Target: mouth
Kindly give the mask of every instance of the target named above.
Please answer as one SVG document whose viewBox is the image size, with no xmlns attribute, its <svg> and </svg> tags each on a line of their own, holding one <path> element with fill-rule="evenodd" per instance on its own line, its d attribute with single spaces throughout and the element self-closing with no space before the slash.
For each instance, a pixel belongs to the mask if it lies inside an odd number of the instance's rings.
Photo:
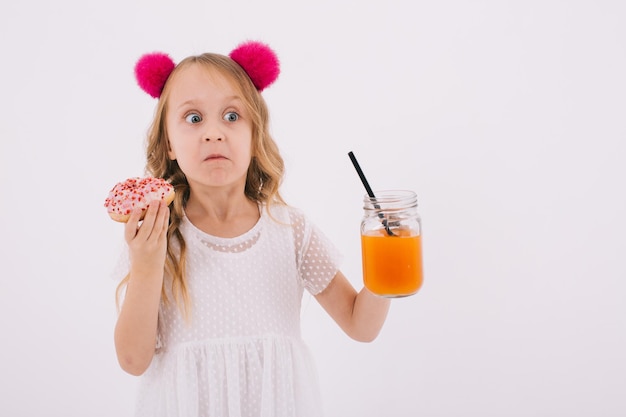
<svg viewBox="0 0 626 417">
<path fill-rule="evenodd" d="M 205 161 L 224 160 L 228 159 L 224 156 L 220 154 L 210 154 L 203 160 Z"/>
</svg>

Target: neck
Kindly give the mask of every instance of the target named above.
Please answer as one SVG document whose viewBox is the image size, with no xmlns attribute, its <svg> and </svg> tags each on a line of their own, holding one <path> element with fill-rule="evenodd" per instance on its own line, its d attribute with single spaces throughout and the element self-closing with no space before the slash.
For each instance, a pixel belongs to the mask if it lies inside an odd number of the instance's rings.
<svg viewBox="0 0 626 417">
<path fill-rule="evenodd" d="M 197 227 L 201 230 L 212 235 L 222 237 L 236 237 L 251 229 L 256 223 L 261 215 L 257 203 L 249 199 L 241 192 L 229 192 L 222 190 L 212 190 L 199 193 L 192 191 L 185 208 L 187 218 Z"/>
</svg>

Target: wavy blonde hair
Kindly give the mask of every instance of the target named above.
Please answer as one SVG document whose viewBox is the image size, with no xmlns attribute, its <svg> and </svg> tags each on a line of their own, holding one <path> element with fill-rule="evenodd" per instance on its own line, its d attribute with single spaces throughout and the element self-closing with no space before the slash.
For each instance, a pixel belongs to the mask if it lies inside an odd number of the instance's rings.
<svg viewBox="0 0 626 417">
<path fill-rule="evenodd" d="M 186 244 L 179 228 L 184 215 L 184 209 L 189 197 L 190 187 L 176 160 L 171 160 L 168 153 L 169 141 L 167 133 L 166 116 L 172 82 L 181 70 L 193 65 L 200 65 L 208 71 L 218 73 L 230 81 L 242 100 L 250 116 L 252 127 L 252 157 L 248 169 L 244 192 L 247 198 L 256 203 L 265 204 L 270 213 L 272 204 L 286 204 L 279 192 L 284 173 L 284 161 L 281 156 L 278 147 L 269 132 L 269 112 L 266 102 L 253 84 L 245 71 L 229 57 L 220 54 L 206 53 L 201 55 L 188 57 L 178 64 L 168 78 L 157 105 L 153 122 L 148 132 L 146 151 L 147 158 L 146 171 L 148 175 L 168 180 L 175 187 L 176 195 L 170 207 L 170 218 L 167 236 L 167 254 L 164 272 L 171 276 L 171 289 L 176 303 L 186 317 L 189 317 L 190 305 L 186 276 Z M 128 274 L 117 288 L 118 301 L 122 290 L 130 278 Z M 166 291 L 166 279 L 162 291 L 162 297 L 165 303 L 169 302 Z"/>
</svg>

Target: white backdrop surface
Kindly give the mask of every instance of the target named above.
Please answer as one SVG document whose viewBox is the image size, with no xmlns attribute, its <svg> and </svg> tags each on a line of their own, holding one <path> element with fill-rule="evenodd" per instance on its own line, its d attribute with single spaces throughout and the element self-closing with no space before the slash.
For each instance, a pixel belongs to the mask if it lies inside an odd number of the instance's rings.
<svg viewBox="0 0 626 417">
<path fill-rule="evenodd" d="M 283 190 L 288 202 L 304 209 L 345 254 L 344 272 L 356 287 L 361 288 L 359 228 L 363 189 L 346 153 L 354 151 L 374 188 L 408 188 L 417 191 L 424 228 L 425 285 L 416 296 L 394 301 L 385 327 L 376 342 L 364 345 L 348 339 L 309 296 L 304 299 L 303 332 L 316 358 L 328 416 L 626 416 L 626 261 L 625 181 L 626 177 L 626 4 L 621 1 L 359 1 L 323 0 L 301 4 L 284 0 L 211 2 L 195 0 L 122 2 L 42 1 L 1 3 L 0 10 L 0 137 L 2 251 L 0 289 L 0 416 L 131 416 L 136 380 L 116 365 L 112 334 L 115 320 L 114 285 L 109 276 L 122 242 L 122 227 L 108 219 L 102 204 L 114 182 L 143 172 L 143 139 L 156 103 L 136 87 L 131 70 L 139 55 L 160 49 L 176 59 L 206 51 L 227 53 L 242 40 L 255 39 L 270 43 L 281 59 L 282 75 L 264 94 L 272 113 L 272 129 L 288 168 Z"/>
</svg>

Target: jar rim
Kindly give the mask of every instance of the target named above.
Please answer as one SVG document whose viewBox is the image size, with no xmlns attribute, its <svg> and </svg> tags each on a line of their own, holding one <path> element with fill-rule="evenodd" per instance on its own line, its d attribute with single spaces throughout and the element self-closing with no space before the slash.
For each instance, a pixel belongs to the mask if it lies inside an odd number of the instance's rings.
<svg viewBox="0 0 626 417">
<path fill-rule="evenodd" d="M 400 199 L 417 198 L 416 192 L 406 189 L 384 189 L 382 190 L 374 190 L 373 193 L 375 197 L 372 197 L 368 195 L 364 195 L 364 200 L 369 201 L 378 201 L 391 199 L 396 200 Z"/>
<path fill-rule="evenodd" d="M 366 209 L 376 209 L 394 207 L 398 208 L 403 207 L 412 207 L 417 206 L 417 196 L 414 191 L 405 189 L 391 189 L 387 190 L 378 190 L 373 192 L 375 197 L 370 197 L 368 194 L 364 196 L 363 201 Z"/>
</svg>

